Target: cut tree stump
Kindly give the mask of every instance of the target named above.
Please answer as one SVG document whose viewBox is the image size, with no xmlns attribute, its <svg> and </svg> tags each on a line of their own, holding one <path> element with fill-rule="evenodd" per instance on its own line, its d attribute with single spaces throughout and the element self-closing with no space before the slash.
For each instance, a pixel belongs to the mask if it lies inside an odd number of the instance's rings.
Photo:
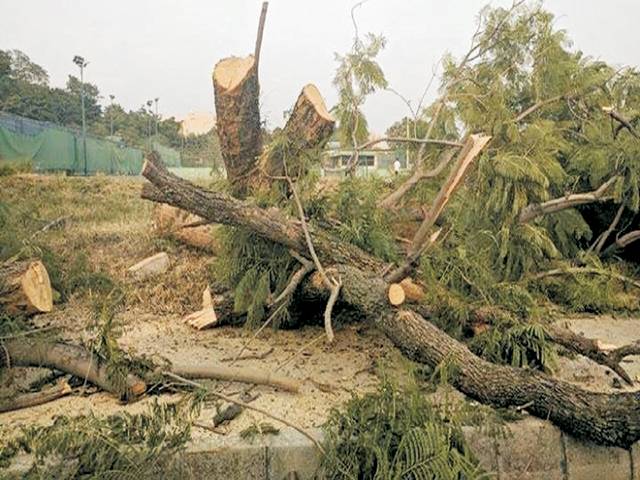
<svg viewBox="0 0 640 480">
<path fill-rule="evenodd" d="M 162 252 L 145 259 L 139 262 L 128 269 L 128 273 L 137 280 L 141 280 L 146 278 L 166 272 L 170 266 L 169 258 L 166 252 Z"/>
<path fill-rule="evenodd" d="M 37 260 L 26 260 L 0 265 L 0 307 L 10 314 L 33 314 L 50 312 L 53 307 L 53 294 L 48 273 L 41 261 Z"/>
<path fill-rule="evenodd" d="M 248 185 L 255 168 L 262 149 L 261 130 L 259 106 L 259 86 L 257 68 L 253 55 L 244 58 L 234 57 L 225 58 L 215 65 L 213 73 L 213 83 L 215 95 L 216 121 L 216 126 L 220 141 L 220 145 L 228 179 L 231 184 L 233 196 L 243 197 L 247 192 Z"/>
<path fill-rule="evenodd" d="M 286 158 L 295 159 L 304 151 L 321 148 L 333 133 L 335 121 L 327 109 L 324 101 L 316 85 L 308 84 L 302 90 L 285 125 L 282 134 L 287 142 L 277 143 L 265 151 L 259 162 L 260 175 L 254 177 L 253 189 L 269 188 L 274 177 L 282 177 L 285 173 L 284 163 Z"/>
</svg>

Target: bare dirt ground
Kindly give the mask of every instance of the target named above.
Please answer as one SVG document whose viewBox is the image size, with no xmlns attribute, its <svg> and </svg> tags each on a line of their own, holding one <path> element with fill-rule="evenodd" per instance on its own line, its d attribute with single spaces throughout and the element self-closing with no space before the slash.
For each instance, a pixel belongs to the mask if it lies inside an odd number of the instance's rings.
<svg viewBox="0 0 640 480">
<path fill-rule="evenodd" d="M 201 293 L 207 284 L 212 257 L 153 236 L 151 225 L 151 204 L 139 199 L 140 179 L 98 177 L 90 179 L 27 175 L 0 179 L 0 202 L 18 206 L 32 217 L 49 220 L 64 216 L 71 216 L 64 229 L 44 233 L 46 243 L 62 258 L 71 258 L 79 252 L 86 254 L 90 268 L 107 274 L 125 286 L 127 309 L 117 316 L 122 329 L 119 345 L 133 353 L 182 363 L 203 364 L 228 364 L 253 332 L 243 328 L 226 327 L 197 332 L 182 323 L 183 316 L 200 308 Z M 322 334 L 322 328 L 310 327 L 289 331 L 266 330 L 254 341 L 246 352 L 259 354 L 274 348 L 263 360 L 251 359 L 238 361 L 237 366 L 251 366 L 272 370 L 306 346 L 281 372 L 303 381 L 301 392 L 297 394 L 282 392 L 269 387 L 258 387 L 253 391 L 260 396 L 252 403 L 306 428 L 321 426 L 331 408 L 338 406 L 355 394 L 371 391 L 378 385 L 380 368 L 400 374 L 404 371 L 404 360 L 387 339 L 365 325 L 350 325 L 336 331 L 336 342 L 330 346 L 321 341 L 307 345 Z M 0 434 L 15 432 L 23 425 L 50 423 L 56 415 L 95 413 L 104 416 L 119 411 L 140 412 L 156 398 L 169 402 L 180 398 L 175 394 L 149 397 L 131 405 L 123 405 L 107 393 L 77 394 L 38 407 L 0 414 Z M 90 310 L 95 297 L 90 290 L 73 296 L 65 303 L 56 305 L 55 312 L 35 318 L 35 325 L 56 325 L 64 339 L 89 342 L 88 328 L 94 321 Z M 635 319 L 584 316 L 561 320 L 573 330 L 617 346 L 640 338 L 640 322 Z M 612 374 L 602 367 L 584 359 L 559 356 L 556 374 L 559 378 L 596 390 L 607 391 L 614 390 Z M 166 251 L 172 261 L 168 272 L 140 283 L 127 278 L 126 269 L 138 261 L 160 251 Z M 259 414 L 246 411 L 229 425 L 219 429 L 223 432 L 240 431 L 253 423 L 265 421 Z M 238 392 L 244 385 L 226 382 L 209 382 L 210 386 L 223 393 Z M 624 366 L 633 378 L 640 380 L 640 357 L 633 357 Z M 202 412 L 200 422 L 210 424 L 217 405 L 210 403 Z M 13 375 L 14 382 L 34 377 L 34 369 L 24 370 Z M 216 435 L 206 430 L 194 429 L 195 438 Z"/>
</svg>

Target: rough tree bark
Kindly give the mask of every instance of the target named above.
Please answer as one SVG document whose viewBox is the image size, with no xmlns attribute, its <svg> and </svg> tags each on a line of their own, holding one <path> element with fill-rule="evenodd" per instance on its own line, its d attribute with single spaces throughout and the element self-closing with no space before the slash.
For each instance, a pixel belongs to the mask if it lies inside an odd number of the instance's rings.
<svg viewBox="0 0 640 480">
<path fill-rule="evenodd" d="M 388 283 L 381 278 L 380 262 L 359 249 L 333 238 L 329 233 L 316 229 L 311 232 L 318 254 L 326 265 L 330 265 L 342 282 L 340 301 L 359 310 L 364 318 L 372 322 L 410 358 L 434 367 L 446 360 L 454 361 L 457 374 L 453 381 L 454 386 L 472 398 L 496 406 L 518 406 L 541 418 L 549 419 L 566 431 L 599 443 L 627 447 L 640 438 L 640 391 L 611 394 L 593 393 L 538 372 L 493 364 L 476 356 L 464 346 L 428 322 L 415 310 L 407 309 L 399 310 L 388 304 L 387 297 Z M 303 256 L 307 255 L 307 247 L 299 223 L 274 209 L 261 209 L 247 201 L 240 201 L 221 193 L 208 191 L 176 177 L 166 170 L 156 158 L 151 157 L 145 163 L 142 174 L 151 182 L 143 187 L 143 198 L 166 203 L 188 210 L 210 221 L 249 228 L 262 237 L 286 246 Z M 322 282 L 314 282 L 313 278 L 303 284 L 303 289 L 322 288 Z M 328 297 L 329 292 L 325 290 L 319 293 Z"/>
<path fill-rule="evenodd" d="M 277 142 L 263 153 L 259 162 L 259 172 L 253 176 L 253 190 L 267 187 L 271 185 L 273 178 L 285 176 L 285 162 L 289 159 L 296 159 L 302 152 L 322 147 L 332 134 L 335 125 L 335 121 L 327 109 L 323 99 L 317 88 L 312 84 L 308 84 L 303 88 L 283 129 L 282 134 L 283 142 Z"/>
<path fill-rule="evenodd" d="M 53 305 L 53 296 L 49 277 L 46 268 L 39 260 L 12 262 L 0 265 L 0 308 L 11 314 L 30 314 L 51 312 Z"/>
</svg>

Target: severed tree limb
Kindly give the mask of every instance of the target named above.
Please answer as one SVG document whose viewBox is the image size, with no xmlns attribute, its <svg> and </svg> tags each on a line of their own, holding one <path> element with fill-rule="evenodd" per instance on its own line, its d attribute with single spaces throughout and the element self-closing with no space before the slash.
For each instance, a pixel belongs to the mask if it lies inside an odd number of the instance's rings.
<svg viewBox="0 0 640 480">
<path fill-rule="evenodd" d="M 119 395 L 123 394 L 128 398 L 134 398 L 143 394 L 146 390 L 146 383 L 136 375 L 130 374 L 126 376 L 126 391 L 122 392 L 119 386 L 114 383 L 105 364 L 93 354 L 82 347 L 58 342 L 52 342 L 27 339 L 6 341 L 4 345 L 14 366 L 44 367 L 59 370 L 85 380 L 99 387 L 108 392 Z"/>
<path fill-rule="evenodd" d="M 47 389 L 38 392 L 22 394 L 5 400 L 0 401 L 0 413 L 36 406 L 47 403 L 67 395 L 72 392 L 72 389 L 66 381 L 62 381 L 56 385 Z"/>
<path fill-rule="evenodd" d="M 640 353 L 631 346 L 620 347 L 616 355 L 611 352 L 607 353 L 601 349 L 597 340 L 589 338 L 576 334 L 568 329 L 559 327 L 552 325 L 546 325 L 544 328 L 546 337 L 551 341 L 562 346 L 566 349 L 584 356 L 599 364 L 609 368 L 613 371 L 629 385 L 633 385 L 633 381 L 624 369 L 620 365 L 621 360 L 626 356 Z M 636 349 L 640 347 L 637 343 L 633 345 Z"/>
<path fill-rule="evenodd" d="M 329 343 L 333 342 L 334 336 L 332 325 L 332 319 L 331 315 L 342 286 L 341 281 L 337 280 L 334 284 L 331 289 L 331 293 L 328 300 L 325 308 L 324 317 L 324 326 L 327 337 Z"/>
<path fill-rule="evenodd" d="M 519 114 L 514 120 L 517 123 L 521 122 L 521 121 L 541 108 L 545 106 L 560 100 L 567 98 L 566 95 L 557 95 L 559 96 L 552 97 L 548 99 L 540 101 L 532 105 Z"/>
<path fill-rule="evenodd" d="M 185 384 L 204 390 L 211 395 L 249 410 L 255 411 L 286 425 L 296 430 L 314 443 L 314 444 L 323 455 L 325 451 L 316 438 L 315 438 L 305 430 L 289 421 L 283 418 L 270 413 L 262 409 L 220 393 L 207 388 L 201 384 L 188 379 L 169 371 L 164 371 L 163 375 Z"/>
<path fill-rule="evenodd" d="M 419 250 L 427 239 L 431 229 L 452 195 L 459 186 L 470 166 L 490 140 L 491 136 L 474 135 L 472 134 L 459 154 L 457 162 L 445 183 L 441 188 L 433 202 L 428 214 L 415 235 L 411 247 L 411 253 Z"/>
<path fill-rule="evenodd" d="M 211 191 L 197 186 L 169 172 L 156 155 L 148 156 L 143 166 L 142 175 L 152 184 L 144 184 L 142 191 L 142 198 L 161 203 L 167 203 L 191 212 L 217 223 L 246 228 L 266 239 L 279 243 L 304 256 L 309 253 L 304 232 L 299 222 L 285 215 L 277 209 L 262 209 L 252 202 L 235 199 L 224 193 Z M 318 229 L 313 232 L 313 241 L 319 260 L 324 261 L 353 264 L 368 269 L 383 271 L 385 263 L 373 257 L 354 245 L 340 241 L 328 233 Z"/>
<path fill-rule="evenodd" d="M 459 153 L 457 161 L 447 179 L 438 192 L 428 213 L 414 236 L 404 263 L 386 277 L 387 282 L 399 282 L 408 274 L 428 244 L 429 236 L 434 225 L 448 201 L 460 184 L 470 166 L 490 140 L 491 136 L 471 135 L 467 140 L 463 148 Z"/>
<path fill-rule="evenodd" d="M 396 207 L 400 199 L 405 196 L 408 192 L 414 188 L 417 183 L 424 179 L 436 177 L 444 170 L 456 153 L 456 149 L 450 149 L 445 151 L 441 154 L 439 163 L 432 170 L 424 170 L 424 167 L 421 163 L 416 166 L 411 176 L 406 180 L 394 191 L 377 204 L 381 208 L 392 208 Z"/>
<path fill-rule="evenodd" d="M 593 251 L 599 255 L 606 242 L 609 237 L 617 227 L 622 217 L 625 207 L 623 202 L 618 209 L 616 214 L 614 218 L 609 226 L 603 233 L 599 235 L 595 242 L 593 243 L 589 249 L 589 251 Z"/>
<path fill-rule="evenodd" d="M 616 239 L 616 241 L 605 250 L 604 255 L 606 256 L 614 254 L 617 251 L 626 248 L 630 244 L 636 241 L 640 240 L 640 230 L 636 230 L 628 233 Z"/>
<path fill-rule="evenodd" d="M 299 214 L 301 226 L 303 230 L 309 252 L 313 260 L 315 267 L 320 275 L 325 286 L 332 291 L 330 298 L 326 305 L 324 316 L 324 324 L 328 342 L 332 343 L 334 339 L 334 335 L 331 322 L 331 316 L 332 310 L 340 290 L 341 282 L 334 279 L 329 279 L 317 255 L 307 226 L 303 207 L 294 185 L 286 170 L 286 163 L 285 170 L 286 178 Z"/>
<path fill-rule="evenodd" d="M 616 362 L 620 362 L 624 357 L 632 355 L 640 355 L 640 341 L 637 341 L 630 344 L 622 346 L 612 350 L 608 353 L 608 357 L 612 359 L 612 361 Z"/>
<path fill-rule="evenodd" d="M 544 202 L 531 204 L 524 208 L 520 214 L 519 218 L 519 222 L 523 224 L 531 221 L 539 216 L 590 203 L 597 202 L 603 202 L 612 198 L 607 194 L 611 186 L 617 181 L 618 177 L 614 176 L 604 183 L 594 191 L 576 194 L 571 194 Z"/>
<path fill-rule="evenodd" d="M 175 374 L 186 378 L 195 379 L 212 379 L 228 381 L 232 381 L 257 385 L 266 385 L 296 393 L 300 390 L 300 382 L 292 378 L 253 368 L 245 368 L 222 366 L 202 365 L 204 366 L 184 365 L 178 365 L 176 364 L 171 366 L 170 371 Z"/>
<path fill-rule="evenodd" d="M 638 288 L 640 288 L 640 281 L 634 279 L 617 273 L 594 267 L 570 267 L 568 268 L 559 268 L 541 272 L 526 278 L 526 280 L 534 280 L 548 277 L 565 275 L 586 274 L 601 275 L 610 277 Z"/>
</svg>

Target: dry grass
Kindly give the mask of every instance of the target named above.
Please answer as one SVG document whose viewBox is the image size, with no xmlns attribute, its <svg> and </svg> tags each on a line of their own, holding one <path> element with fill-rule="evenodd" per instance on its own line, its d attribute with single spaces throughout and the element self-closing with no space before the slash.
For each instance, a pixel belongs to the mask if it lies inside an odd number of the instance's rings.
<svg viewBox="0 0 640 480">
<path fill-rule="evenodd" d="M 151 221 L 153 205 L 140 198 L 141 179 L 128 177 L 92 177 L 88 178 L 57 176 L 19 175 L 0 178 L 0 202 L 8 206 L 12 212 L 30 219 L 31 225 L 39 225 L 63 217 L 68 219 L 63 228 L 37 234 L 38 242 L 47 246 L 67 267 L 80 257 L 85 255 L 87 268 L 106 275 L 122 286 L 126 296 L 126 307 L 130 310 L 140 309 L 147 312 L 182 315 L 200 307 L 201 293 L 207 284 L 207 266 L 212 260 L 210 255 L 189 249 L 172 241 L 155 237 Z M 139 282 L 134 281 L 126 275 L 127 268 L 138 261 L 161 251 L 167 252 L 171 260 L 171 269 L 165 274 Z M 73 309 L 74 316 L 86 316 L 81 313 L 93 300 L 91 288 L 69 298 L 65 305 L 60 305 L 58 309 Z"/>
</svg>

